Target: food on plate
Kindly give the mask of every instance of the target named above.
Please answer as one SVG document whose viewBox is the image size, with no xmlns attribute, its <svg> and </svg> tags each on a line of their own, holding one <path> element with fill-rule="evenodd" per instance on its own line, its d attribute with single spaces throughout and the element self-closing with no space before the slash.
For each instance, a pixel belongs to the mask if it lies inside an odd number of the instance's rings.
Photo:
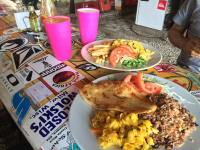
<svg viewBox="0 0 200 150">
<path fill-rule="evenodd" d="M 155 128 L 153 128 L 151 122 L 148 120 L 144 120 L 138 119 L 138 115 L 134 113 L 125 113 L 127 112 L 122 113 L 115 111 L 99 111 L 92 120 L 92 124 L 94 128 L 91 130 L 96 134 L 101 136 L 98 139 L 98 140 L 100 144 L 103 148 L 106 148 L 112 145 L 115 145 L 119 147 L 123 147 L 123 150 L 132 150 L 136 149 L 147 150 L 149 149 L 149 145 L 154 145 L 152 137 L 148 136 L 151 134 L 156 134 L 160 131 L 159 130 Z"/>
<path fill-rule="evenodd" d="M 138 72 L 137 75 L 138 76 L 134 76 L 131 74 L 127 76 L 123 79 L 121 80 L 124 82 L 131 85 L 132 87 L 140 93 L 143 92 L 147 94 L 160 94 L 162 90 L 162 87 L 160 85 L 153 83 L 152 83 L 148 80 L 145 82 L 143 78 L 143 73 Z"/>
<path fill-rule="evenodd" d="M 140 42 L 136 41 L 130 41 L 122 39 L 118 39 L 110 42 L 106 41 L 102 42 L 102 45 L 95 45 L 92 47 L 88 49 L 88 51 L 96 61 L 96 63 L 102 62 L 103 63 L 109 63 L 113 66 L 118 65 L 120 66 L 121 65 L 125 66 L 129 68 L 141 67 L 150 59 L 152 54 L 154 54 L 154 52 L 152 52 L 148 49 L 145 49 Z"/>
<path fill-rule="evenodd" d="M 135 90 L 132 86 L 122 81 L 102 81 L 98 83 L 95 83 L 97 84 L 91 82 L 91 83 L 84 85 L 81 89 L 80 87 L 79 92 L 85 102 L 89 104 L 97 109 L 102 110 L 112 110 L 124 112 L 143 113 L 147 113 L 152 112 L 156 110 L 157 106 L 148 100 L 145 93 L 140 93 Z"/>
<path fill-rule="evenodd" d="M 192 116 L 187 109 L 181 106 L 179 102 L 172 97 L 164 93 L 163 94 L 155 95 L 151 95 L 149 96 L 149 100 L 154 103 L 158 106 L 155 112 L 153 112 L 146 114 L 140 114 L 139 113 L 138 118 L 144 120 L 150 120 L 153 125 L 153 127 L 159 130 L 158 134 L 152 134 L 151 136 L 153 139 L 154 144 L 155 142 L 154 148 L 162 147 L 167 149 L 168 150 L 172 149 L 173 147 L 177 147 L 177 148 L 183 145 L 184 141 L 190 132 L 192 132 L 198 125 L 194 122 L 196 118 Z"/>
</svg>

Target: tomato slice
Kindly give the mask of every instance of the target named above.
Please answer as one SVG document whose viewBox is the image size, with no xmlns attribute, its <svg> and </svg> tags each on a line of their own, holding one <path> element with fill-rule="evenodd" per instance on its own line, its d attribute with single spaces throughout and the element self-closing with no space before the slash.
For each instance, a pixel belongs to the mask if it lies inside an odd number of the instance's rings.
<svg viewBox="0 0 200 150">
<path fill-rule="evenodd" d="M 126 45 L 120 45 L 120 47 L 124 47 L 128 49 L 130 51 L 128 52 L 135 53 L 134 51 L 130 46 Z"/>
<path fill-rule="evenodd" d="M 136 84 L 130 83 L 130 84 L 137 92 L 142 93 L 142 91 Z"/>
<path fill-rule="evenodd" d="M 126 56 L 134 58 L 136 56 L 132 56 L 135 54 L 130 53 L 128 49 L 124 47 L 119 47 L 121 46 L 118 47 L 113 50 L 112 51 L 110 55 L 110 62 L 112 66 L 115 66 L 120 60 L 123 56 Z"/>
<path fill-rule="evenodd" d="M 146 89 L 152 92 L 152 94 L 156 94 L 154 95 L 160 94 L 161 90 L 162 92 L 162 87 L 156 84 L 147 82 L 143 84 L 145 84 L 145 89 Z"/>
<path fill-rule="evenodd" d="M 136 81 L 138 86 L 142 91 L 143 92 L 147 93 L 148 94 L 159 94 L 161 92 L 162 88 L 162 87 L 153 83 L 144 83 L 143 78 L 143 73 L 138 73 L 137 76 L 137 81 Z"/>
<path fill-rule="evenodd" d="M 132 78 L 132 74 L 129 74 L 129 75 L 122 79 L 122 81 L 129 84 Z"/>
</svg>

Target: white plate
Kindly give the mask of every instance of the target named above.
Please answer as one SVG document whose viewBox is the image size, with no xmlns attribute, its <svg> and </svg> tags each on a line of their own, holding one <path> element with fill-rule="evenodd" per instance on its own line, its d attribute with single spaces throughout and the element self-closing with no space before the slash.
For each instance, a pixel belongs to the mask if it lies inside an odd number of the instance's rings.
<svg viewBox="0 0 200 150">
<path fill-rule="evenodd" d="M 113 70 L 126 71 L 133 71 L 142 70 L 154 67 L 155 66 L 160 63 L 161 59 L 162 61 L 162 56 L 159 51 L 155 48 L 147 44 L 141 42 L 141 43 L 143 47 L 148 49 L 152 51 L 153 52 L 155 53 L 152 56 L 151 54 L 151 59 L 147 61 L 147 62 L 143 67 L 139 68 L 133 67 L 135 68 L 129 68 L 125 66 L 121 65 L 123 66 L 116 66 L 118 65 L 112 66 L 111 64 L 101 63 L 96 63 L 95 61 L 88 52 L 88 48 L 90 48 L 94 46 L 96 44 L 102 44 L 103 41 L 113 41 L 116 39 L 103 39 L 105 40 L 101 40 L 89 43 L 82 48 L 81 53 L 82 57 L 89 62 L 97 66 L 104 68 Z"/>
<path fill-rule="evenodd" d="M 92 131 L 91 133 L 92 125 L 91 121 L 95 116 L 95 112 L 99 111 L 88 104 L 87 103 L 86 104 L 80 95 L 81 94 L 77 94 L 77 95 L 73 102 L 70 110 L 69 119 L 69 123 L 72 134 L 75 140 L 82 150 L 122 150 L 122 148 L 119 148 L 115 146 L 112 146 L 105 149 L 103 149 L 100 145 L 98 141 L 98 136 L 96 136 Z M 185 99 L 193 103 L 195 104 L 191 104 L 187 102 L 180 102 L 186 106 L 186 109 L 190 111 L 190 114 L 196 117 L 196 123 L 200 125 L 200 105 L 198 101 L 185 89 L 178 85 L 168 80 L 158 77 L 151 75 L 147 76 L 154 77 L 158 80 L 156 81 L 164 82 L 168 82 L 167 84 L 168 86 L 172 86 L 175 88 L 170 90 L 170 92 L 175 92 L 179 95 L 183 97 Z M 173 148 L 173 150 L 199 150 L 200 148 L 199 136 L 200 134 L 200 126 L 199 126 L 189 135 L 195 140 L 192 143 L 189 139 L 185 141 L 183 146 L 179 148 Z M 130 73 L 116 73 L 118 74 L 114 74 L 102 77 L 92 82 L 97 83 L 100 81 L 103 81 L 108 80 L 108 77 L 112 77 L 118 79 L 116 80 L 120 80 L 122 79 Z M 158 148 L 160 149 L 154 149 L 157 150 L 165 150 L 162 148 Z M 134 76 L 137 73 L 133 73 Z M 178 100 L 180 99 L 175 98 Z"/>
</svg>

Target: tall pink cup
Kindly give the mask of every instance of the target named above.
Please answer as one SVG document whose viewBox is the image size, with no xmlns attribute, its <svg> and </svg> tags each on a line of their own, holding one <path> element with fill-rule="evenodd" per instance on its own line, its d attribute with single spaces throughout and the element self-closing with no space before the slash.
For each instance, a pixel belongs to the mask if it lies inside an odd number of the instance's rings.
<svg viewBox="0 0 200 150">
<path fill-rule="evenodd" d="M 83 44 L 84 45 L 88 43 L 92 42 L 96 40 L 98 28 L 99 14 L 100 11 L 98 9 L 90 8 L 81 8 L 77 10 L 78 16 L 79 26 L 81 39 Z"/>
<path fill-rule="evenodd" d="M 43 20 L 44 25 L 49 41 L 54 54 L 58 61 L 64 61 L 70 59 L 71 55 L 72 44 L 71 37 L 71 32 L 70 17 L 66 16 L 51 16 L 53 17 L 49 17 Z M 61 19 L 63 18 L 64 20 Z"/>
</svg>

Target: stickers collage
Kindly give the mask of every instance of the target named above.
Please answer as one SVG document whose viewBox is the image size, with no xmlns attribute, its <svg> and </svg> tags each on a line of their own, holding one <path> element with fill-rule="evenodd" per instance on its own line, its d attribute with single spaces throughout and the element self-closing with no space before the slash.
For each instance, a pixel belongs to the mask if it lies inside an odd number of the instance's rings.
<svg viewBox="0 0 200 150">
<path fill-rule="evenodd" d="M 30 97 L 32 101 L 35 105 L 43 100 L 53 94 L 57 95 L 58 93 L 84 78 L 84 76 L 78 72 L 61 61 L 58 61 L 52 54 L 48 54 L 38 58 L 39 54 L 40 55 L 46 51 L 40 44 L 28 44 L 29 42 L 28 38 L 20 37 L 10 38 L 10 34 L 18 32 L 17 28 L 12 28 L 12 30 L 9 29 L 9 31 L 5 30 L 4 35 L 0 36 L 0 80 L 8 92 L 12 96 L 31 82 L 36 79 L 40 79 L 40 82 L 36 83 L 24 90 L 25 93 Z M 47 39 L 43 38 L 39 40 L 47 40 L 43 44 L 45 48 L 51 48 L 49 43 Z M 11 59 L 3 59 L 9 50 L 11 53 Z M 14 72 L 9 68 L 13 65 L 14 67 Z M 39 59 L 35 59 L 36 57 Z"/>
</svg>

